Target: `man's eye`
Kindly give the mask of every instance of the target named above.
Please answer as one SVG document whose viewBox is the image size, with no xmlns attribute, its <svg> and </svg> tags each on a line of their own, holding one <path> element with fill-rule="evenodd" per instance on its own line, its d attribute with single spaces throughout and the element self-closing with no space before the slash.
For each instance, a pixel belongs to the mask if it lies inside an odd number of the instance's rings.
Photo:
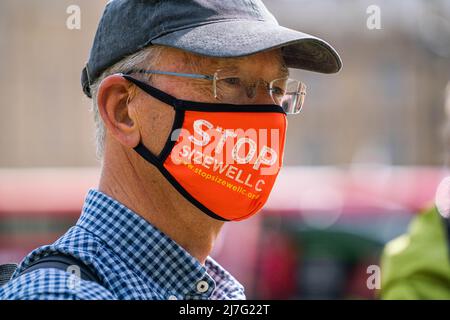
<svg viewBox="0 0 450 320">
<path fill-rule="evenodd" d="M 271 87 L 271 91 L 273 95 L 280 96 L 284 96 L 285 92 L 286 91 L 281 88 L 277 87 L 273 87 L 272 89 Z"/>
<path fill-rule="evenodd" d="M 229 78 L 223 79 L 224 82 L 229 85 L 240 85 L 241 83 L 241 79 L 237 77 L 233 77 Z"/>
</svg>

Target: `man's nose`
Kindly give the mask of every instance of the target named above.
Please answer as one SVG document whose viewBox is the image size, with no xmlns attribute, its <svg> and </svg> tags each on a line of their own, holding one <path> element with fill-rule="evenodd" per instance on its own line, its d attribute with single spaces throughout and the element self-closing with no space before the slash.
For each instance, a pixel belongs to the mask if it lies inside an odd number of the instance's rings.
<svg viewBox="0 0 450 320">
<path fill-rule="evenodd" d="M 274 103 L 272 97 L 271 98 L 268 88 L 263 84 L 265 83 L 257 83 L 246 87 L 246 94 L 248 98 L 251 102 L 253 104 L 272 104 Z"/>
</svg>

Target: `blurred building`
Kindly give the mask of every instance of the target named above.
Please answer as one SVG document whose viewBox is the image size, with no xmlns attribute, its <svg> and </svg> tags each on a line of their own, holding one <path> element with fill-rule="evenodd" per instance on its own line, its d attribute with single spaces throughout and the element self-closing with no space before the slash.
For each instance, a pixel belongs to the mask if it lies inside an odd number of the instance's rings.
<svg viewBox="0 0 450 320">
<path fill-rule="evenodd" d="M 81 70 L 88 57 L 89 49 L 101 14 L 106 1 L 82 1 L 48 0 L 39 1 L 17 0 L 0 1 L 0 133 L 0 167 L 52 166 L 78 166 L 95 165 L 94 125 L 89 111 L 90 101 L 82 95 L 80 83 Z M 66 11 L 69 6 L 75 4 L 81 8 L 81 29 L 69 30 L 66 26 L 66 21 L 69 16 Z"/>
<path fill-rule="evenodd" d="M 342 55 L 345 68 L 337 75 L 322 75 L 304 71 L 292 73 L 304 81 L 309 88 L 304 113 L 297 117 L 290 117 L 285 164 L 290 165 L 347 165 L 353 163 L 382 163 L 398 165 L 440 165 L 443 159 L 440 131 L 443 123 L 443 96 L 445 85 L 450 77 L 450 10 L 448 1 L 417 1 L 295 0 L 265 0 L 266 4 L 283 25 L 321 36 L 334 45 Z M 28 0 L 2 0 L 0 4 L 0 150 L 0 167 L 57 166 L 96 166 L 92 119 L 89 112 L 90 100 L 83 96 L 79 85 L 80 71 L 86 60 L 98 21 L 106 1 Z M 66 27 L 67 7 L 75 4 L 81 8 L 81 30 L 70 30 Z M 381 30 L 369 30 L 366 25 L 368 6 L 375 4 L 380 8 Z"/>
<path fill-rule="evenodd" d="M 439 134 L 443 123 L 444 88 L 450 76 L 450 6 L 445 1 L 297 1 L 265 1 L 275 15 L 280 17 L 281 22 L 290 27 L 321 36 L 333 43 L 341 54 L 344 66 L 341 72 L 334 76 L 324 76 L 307 72 L 298 73 L 309 86 L 304 115 L 289 121 L 290 144 L 285 159 L 288 164 L 306 164 L 311 165 L 324 164 L 377 163 L 418 165 L 419 164 L 436 165 L 442 162 L 442 146 Z M 369 16 L 366 11 L 370 5 L 376 5 L 380 8 L 381 30 L 368 30 L 366 23 Z"/>
</svg>

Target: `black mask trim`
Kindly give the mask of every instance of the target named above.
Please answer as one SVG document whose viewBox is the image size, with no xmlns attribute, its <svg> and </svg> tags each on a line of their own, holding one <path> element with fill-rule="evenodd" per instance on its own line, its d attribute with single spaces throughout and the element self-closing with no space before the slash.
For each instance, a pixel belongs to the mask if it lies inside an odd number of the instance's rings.
<svg viewBox="0 0 450 320">
<path fill-rule="evenodd" d="M 134 149 L 139 155 L 150 163 L 156 166 L 163 175 L 181 195 L 183 195 L 187 200 L 209 216 L 215 219 L 223 221 L 230 221 L 221 217 L 210 210 L 197 200 L 188 193 L 178 182 L 168 171 L 158 157 L 156 157 L 140 142 Z"/>
</svg>

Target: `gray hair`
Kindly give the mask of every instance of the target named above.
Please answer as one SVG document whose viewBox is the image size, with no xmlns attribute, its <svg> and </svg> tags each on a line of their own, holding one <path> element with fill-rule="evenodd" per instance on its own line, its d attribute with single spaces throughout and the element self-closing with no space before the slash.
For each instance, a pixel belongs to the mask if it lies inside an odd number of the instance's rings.
<svg viewBox="0 0 450 320">
<path fill-rule="evenodd" d="M 91 110 L 94 114 L 95 129 L 96 153 L 98 160 L 103 159 L 106 130 L 98 110 L 97 97 L 99 87 L 102 81 L 107 77 L 114 74 L 135 69 L 153 69 L 159 62 L 162 54 L 165 49 L 164 47 L 154 45 L 143 49 L 135 53 L 124 58 L 107 69 L 91 84 L 90 89 L 92 93 L 92 106 Z"/>
</svg>

